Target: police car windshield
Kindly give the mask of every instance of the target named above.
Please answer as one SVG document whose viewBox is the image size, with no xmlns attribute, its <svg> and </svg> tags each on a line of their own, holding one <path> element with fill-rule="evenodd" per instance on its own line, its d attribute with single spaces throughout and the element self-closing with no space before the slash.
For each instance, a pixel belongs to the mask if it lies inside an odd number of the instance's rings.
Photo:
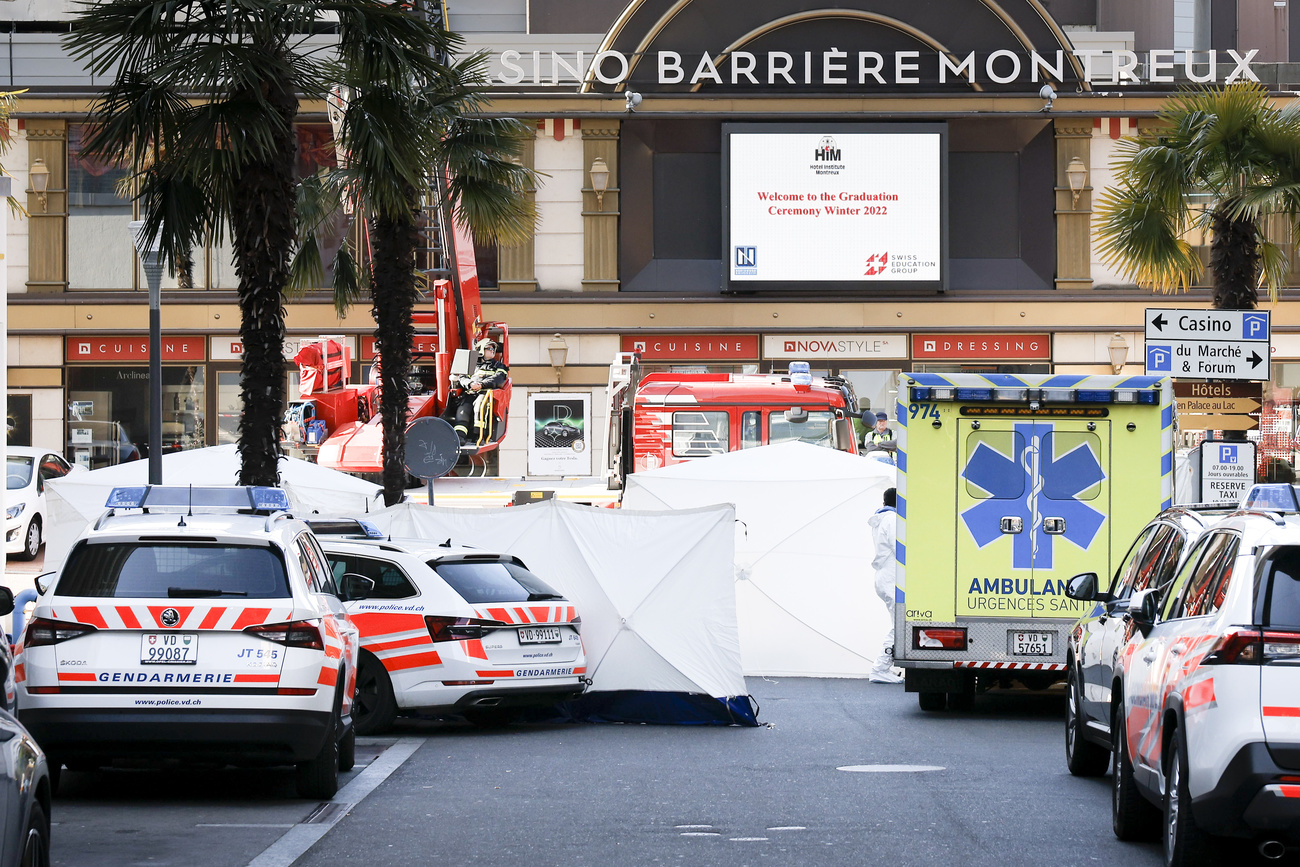
<svg viewBox="0 0 1300 867">
<path fill-rule="evenodd" d="M 55 592 L 61 596 L 124 598 L 287 598 L 291 595 L 282 558 L 274 549 L 262 546 L 169 544 L 165 543 L 87 543 L 79 546 L 71 553 Z"/>
<path fill-rule="evenodd" d="M 497 561 L 483 562 L 450 562 L 430 561 L 429 565 L 467 602 L 474 603 L 544 601 L 563 598 L 536 576 L 514 563 Z"/>
<path fill-rule="evenodd" d="M 7 490 L 19 490 L 28 486 L 31 481 L 35 458 L 19 456 L 7 456 Z"/>
<path fill-rule="evenodd" d="M 1269 558 L 1264 581 L 1259 584 L 1261 624 L 1265 626 L 1284 627 L 1300 627 L 1300 547 L 1287 546 L 1280 548 Z"/>
</svg>

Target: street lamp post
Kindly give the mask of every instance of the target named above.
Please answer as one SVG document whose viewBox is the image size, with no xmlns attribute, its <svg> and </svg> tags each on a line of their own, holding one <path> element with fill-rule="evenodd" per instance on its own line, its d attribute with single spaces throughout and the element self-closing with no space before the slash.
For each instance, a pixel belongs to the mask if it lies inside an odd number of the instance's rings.
<svg viewBox="0 0 1300 867">
<path fill-rule="evenodd" d="M 140 259 L 149 289 L 149 361 L 150 369 L 149 390 L 148 477 L 150 485 L 162 485 L 162 395 L 160 295 L 163 266 L 160 235 L 154 235 L 151 239 L 144 236 L 144 221 L 132 221 L 127 226 Z"/>
</svg>

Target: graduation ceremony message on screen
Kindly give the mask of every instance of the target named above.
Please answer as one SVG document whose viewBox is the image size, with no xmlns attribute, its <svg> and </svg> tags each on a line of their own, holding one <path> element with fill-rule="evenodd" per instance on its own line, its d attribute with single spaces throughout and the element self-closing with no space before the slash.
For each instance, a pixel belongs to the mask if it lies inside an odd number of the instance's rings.
<svg viewBox="0 0 1300 867">
<path fill-rule="evenodd" d="M 733 132 L 730 136 L 728 276 L 732 282 L 939 282 L 942 275 L 942 136 L 938 133 L 875 133 Z"/>
</svg>

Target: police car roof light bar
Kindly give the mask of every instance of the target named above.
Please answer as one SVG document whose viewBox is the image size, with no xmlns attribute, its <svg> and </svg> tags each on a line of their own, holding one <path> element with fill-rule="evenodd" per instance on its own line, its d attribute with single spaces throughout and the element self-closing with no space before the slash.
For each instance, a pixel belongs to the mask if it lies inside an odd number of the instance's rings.
<svg viewBox="0 0 1300 867">
<path fill-rule="evenodd" d="M 1259 510 L 1289 512 L 1293 513 L 1300 512 L 1300 499 L 1298 499 L 1296 486 L 1282 483 L 1260 484 L 1252 486 L 1243 499 L 1240 506 L 1241 510 Z"/>
<path fill-rule="evenodd" d="M 290 504 L 286 492 L 278 488 L 254 486 L 207 487 L 144 486 L 114 488 L 110 493 L 105 506 L 114 509 L 143 509 L 162 507 L 185 507 L 191 510 L 194 506 L 210 508 L 262 511 L 288 511 Z"/>
</svg>

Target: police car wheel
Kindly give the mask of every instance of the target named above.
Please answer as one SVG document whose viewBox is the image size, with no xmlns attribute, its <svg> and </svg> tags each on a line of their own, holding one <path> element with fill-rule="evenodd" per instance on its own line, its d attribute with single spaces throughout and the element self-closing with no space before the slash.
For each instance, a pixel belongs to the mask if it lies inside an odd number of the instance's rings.
<svg viewBox="0 0 1300 867">
<path fill-rule="evenodd" d="M 1158 814 L 1154 806 L 1141 795 L 1134 780 L 1132 764 L 1128 756 L 1124 733 L 1125 724 L 1121 714 L 1117 711 L 1111 730 L 1114 773 L 1112 783 L 1112 826 L 1116 838 L 1126 841 L 1150 840 L 1158 824 Z"/>
<path fill-rule="evenodd" d="M 397 706 L 390 678 L 379 659 L 366 651 L 361 651 L 357 674 L 356 693 L 352 714 L 354 731 L 364 736 L 380 733 L 391 727 L 397 715 Z"/>
<path fill-rule="evenodd" d="M 349 772 L 355 765 L 356 743 L 355 725 L 350 727 L 347 733 L 339 742 L 339 772 Z"/>
<path fill-rule="evenodd" d="M 945 709 L 947 701 L 947 694 L 943 692 L 918 692 L 918 698 L 919 706 L 921 710 L 929 712 L 941 711 Z"/>
<path fill-rule="evenodd" d="M 1083 777 L 1096 777 L 1104 774 L 1110 762 L 1110 755 L 1108 751 L 1084 737 L 1081 699 L 1078 674 L 1076 668 L 1071 664 L 1067 684 L 1066 733 L 1066 751 L 1067 767 L 1072 775 Z"/>
<path fill-rule="evenodd" d="M 338 779 L 340 763 L 340 740 L 339 735 L 341 700 L 341 694 L 336 696 L 334 709 L 331 718 L 331 726 L 321 750 L 314 759 L 299 763 L 296 768 L 296 787 L 299 797 L 324 800 L 332 798 L 338 792 Z"/>
<path fill-rule="evenodd" d="M 1191 810 L 1191 798 L 1188 783 L 1188 769 L 1185 749 L 1182 743 L 1182 733 L 1177 730 L 1171 740 L 1167 774 L 1168 778 L 1164 815 L 1164 854 L 1166 867 L 1197 867 L 1216 863 L 1217 848 L 1216 841 L 1203 831 L 1196 822 Z"/>
<path fill-rule="evenodd" d="M 39 516 L 34 516 L 27 529 L 24 538 L 24 547 L 23 551 L 15 555 L 15 559 L 23 561 L 34 560 L 39 553 L 42 543 L 42 526 Z"/>
</svg>

